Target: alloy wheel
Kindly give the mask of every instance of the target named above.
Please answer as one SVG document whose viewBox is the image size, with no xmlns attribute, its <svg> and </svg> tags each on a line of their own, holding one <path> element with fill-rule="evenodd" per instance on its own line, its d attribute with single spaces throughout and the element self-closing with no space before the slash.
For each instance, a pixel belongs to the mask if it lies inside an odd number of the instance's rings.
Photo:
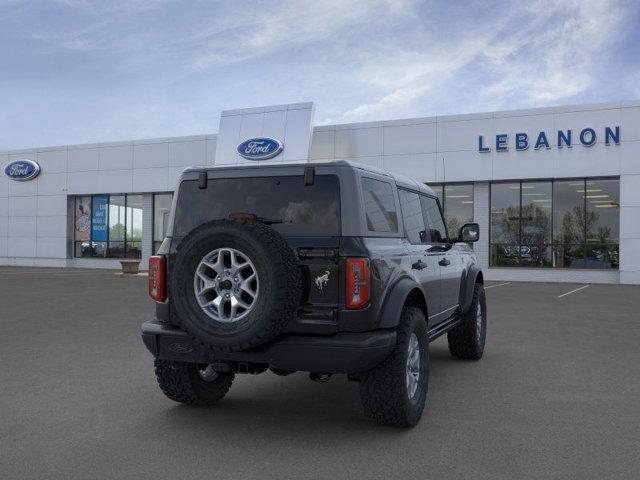
<svg viewBox="0 0 640 480">
<path fill-rule="evenodd" d="M 421 361 L 421 356 L 419 342 L 416 334 L 412 333 L 409 341 L 408 350 L 406 370 L 406 383 L 408 396 L 411 400 L 415 395 L 419 384 Z"/>
<path fill-rule="evenodd" d="M 217 322 L 232 323 L 240 320 L 246 316 L 255 306 L 259 290 L 259 282 L 256 268 L 247 255 L 233 248 L 218 248 L 205 255 L 196 268 L 194 279 L 194 291 L 198 304 L 207 315 Z"/>
</svg>

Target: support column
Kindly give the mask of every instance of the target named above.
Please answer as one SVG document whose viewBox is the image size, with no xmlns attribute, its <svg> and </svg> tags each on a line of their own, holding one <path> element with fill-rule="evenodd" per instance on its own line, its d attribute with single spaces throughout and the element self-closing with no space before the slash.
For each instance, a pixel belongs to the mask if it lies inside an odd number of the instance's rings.
<svg viewBox="0 0 640 480">
<path fill-rule="evenodd" d="M 619 254 L 620 260 L 619 270 L 620 278 L 620 283 L 633 284 L 640 284 L 640 194 L 637 187 L 640 183 L 640 175 L 621 175 L 620 180 L 620 250 Z"/>
<path fill-rule="evenodd" d="M 142 257 L 140 267 L 143 270 L 147 270 L 148 258 L 152 255 L 153 243 L 153 194 L 147 193 L 143 195 L 143 224 L 142 247 Z"/>
<path fill-rule="evenodd" d="M 474 222 L 478 223 L 480 227 L 480 238 L 474 245 L 474 251 L 476 254 L 479 265 L 483 271 L 487 271 L 489 264 L 489 233 L 490 213 L 489 182 L 476 182 L 474 185 Z"/>
</svg>

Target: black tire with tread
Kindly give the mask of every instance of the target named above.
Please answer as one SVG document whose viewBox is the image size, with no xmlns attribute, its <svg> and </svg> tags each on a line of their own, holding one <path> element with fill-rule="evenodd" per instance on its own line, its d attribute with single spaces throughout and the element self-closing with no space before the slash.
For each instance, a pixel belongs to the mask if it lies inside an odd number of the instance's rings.
<svg viewBox="0 0 640 480">
<path fill-rule="evenodd" d="M 226 394 L 230 388 L 235 377 L 234 373 L 219 373 L 213 381 L 207 382 L 200 377 L 198 370 L 201 366 L 191 363 L 155 359 L 155 372 L 158 383 L 164 394 L 171 400 L 188 405 L 213 405 L 219 402 Z"/>
<path fill-rule="evenodd" d="M 487 321 L 486 312 L 486 301 L 484 288 L 481 283 L 476 283 L 474 287 L 473 299 L 470 307 L 463 315 L 459 324 L 448 332 L 447 336 L 450 353 L 456 358 L 468 360 L 477 360 L 481 359 L 483 354 L 486 336 L 486 325 Z M 479 336 L 476 329 L 476 314 L 478 303 L 481 305 L 482 317 L 482 328 Z"/>
<path fill-rule="evenodd" d="M 231 220 L 217 220 L 202 225 L 190 232 L 180 244 L 173 263 L 170 282 L 170 293 L 173 299 L 179 325 L 191 335 L 194 340 L 215 351 L 230 352 L 245 350 L 266 343 L 276 337 L 296 315 L 302 288 L 300 271 L 294 254 L 284 238 L 273 229 L 260 222 Z M 197 265 L 206 254 L 220 247 L 236 248 L 249 257 L 256 268 L 260 283 L 257 303 L 246 317 L 236 322 L 217 322 L 206 315 L 197 303 L 193 289 L 193 280 Z"/>
<path fill-rule="evenodd" d="M 414 427 L 420 419 L 425 405 L 428 387 L 429 365 L 429 342 L 427 332 L 427 325 L 423 311 L 414 307 L 405 307 L 402 311 L 399 325 L 397 331 L 397 340 L 395 348 L 388 358 L 365 374 L 360 383 L 360 394 L 362 403 L 367 415 L 382 424 L 403 427 Z M 406 382 L 406 369 L 409 341 L 412 332 L 417 334 L 421 353 L 421 372 L 418 388 L 413 398 L 408 398 Z"/>
</svg>

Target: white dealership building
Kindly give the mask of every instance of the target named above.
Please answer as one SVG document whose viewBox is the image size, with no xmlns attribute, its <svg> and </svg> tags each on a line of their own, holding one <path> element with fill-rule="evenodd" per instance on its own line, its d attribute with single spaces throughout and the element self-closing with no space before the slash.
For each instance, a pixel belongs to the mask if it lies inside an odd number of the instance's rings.
<svg viewBox="0 0 640 480">
<path fill-rule="evenodd" d="M 500 280 L 525 280 L 640 284 L 640 100 L 606 103 L 333 125 L 313 126 L 314 104 L 306 103 L 223 111 L 217 134 L 37 148 L 0 152 L 0 265 L 117 268 L 119 257 L 142 258 L 143 263 L 162 240 L 172 196 L 179 174 L 188 166 L 256 163 L 241 156 L 237 146 L 253 138 L 272 138 L 284 148 L 277 155 L 258 164 L 281 162 L 325 162 L 343 159 L 387 169 L 429 184 L 439 196 L 452 236 L 464 222 L 479 222 L 482 239 L 473 245 L 486 278 Z"/>
</svg>

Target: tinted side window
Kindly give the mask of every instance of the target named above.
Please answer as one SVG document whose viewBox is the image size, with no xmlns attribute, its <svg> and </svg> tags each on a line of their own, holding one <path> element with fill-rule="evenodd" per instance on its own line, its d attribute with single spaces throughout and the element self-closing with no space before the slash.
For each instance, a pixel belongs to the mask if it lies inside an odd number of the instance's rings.
<svg viewBox="0 0 640 480">
<path fill-rule="evenodd" d="M 406 237 L 412 244 L 418 244 L 423 242 L 426 228 L 421 206 L 421 202 L 418 194 L 403 190 L 399 190 L 399 195 L 402 214 Z"/>
<path fill-rule="evenodd" d="M 398 232 L 398 223 L 393 191 L 391 184 L 386 182 L 367 178 L 362 178 L 362 183 L 365 211 L 368 230 L 376 232 Z"/>
<path fill-rule="evenodd" d="M 431 242 L 445 242 L 447 239 L 447 235 L 445 226 L 439 206 L 435 198 L 420 195 L 420 197 L 427 227 L 427 237 L 426 241 Z"/>
</svg>

